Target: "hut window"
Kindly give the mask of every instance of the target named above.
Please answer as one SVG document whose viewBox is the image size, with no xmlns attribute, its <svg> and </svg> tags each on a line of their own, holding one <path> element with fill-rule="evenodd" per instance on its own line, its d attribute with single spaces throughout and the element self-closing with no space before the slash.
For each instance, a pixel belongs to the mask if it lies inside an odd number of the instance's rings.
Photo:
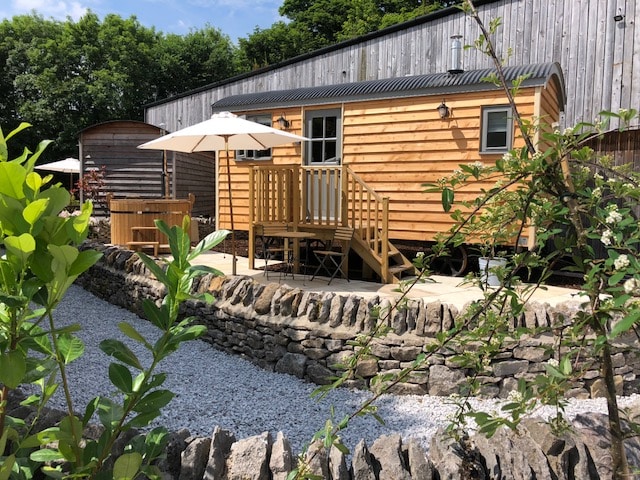
<svg viewBox="0 0 640 480">
<path fill-rule="evenodd" d="M 513 121 L 510 107 L 506 106 L 501 106 L 493 107 L 482 107 L 480 153 L 501 153 L 509 151 L 512 145 L 513 129 Z"/>
<path fill-rule="evenodd" d="M 264 150 L 237 150 L 235 155 L 236 160 L 271 160 L 271 149 L 266 149 Z M 256 115 L 250 116 L 248 115 L 243 117 L 251 121 L 265 125 L 271 127 L 272 125 L 272 119 L 271 115 Z"/>
</svg>

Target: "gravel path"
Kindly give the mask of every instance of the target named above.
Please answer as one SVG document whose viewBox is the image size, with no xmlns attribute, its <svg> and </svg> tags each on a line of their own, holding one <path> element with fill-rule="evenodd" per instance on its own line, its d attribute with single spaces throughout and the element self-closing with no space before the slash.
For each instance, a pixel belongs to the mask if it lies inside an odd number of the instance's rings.
<svg viewBox="0 0 640 480">
<path fill-rule="evenodd" d="M 367 396 L 365 392 L 342 389 L 333 391 L 325 400 L 318 402 L 310 396 L 315 387 L 292 376 L 264 371 L 246 360 L 220 352 L 204 342 L 194 341 L 183 344 L 182 348 L 163 362 L 160 369 L 169 375 L 165 387 L 177 394 L 158 422 L 171 430 L 186 428 L 193 434 L 208 436 L 216 425 L 233 432 L 238 439 L 270 431 L 283 431 L 297 453 L 325 423 L 333 405 L 336 420 L 353 411 Z M 78 334 L 86 344 L 86 355 L 69 366 L 76 406 L 82 409 L 90 399 L 99 394 L 108 395 L 114 391 L 108 380 L 107 369 L 110 359 L 97 346 L 104 338 L 117 338 L 123 341 L 142 358 L 149 358 L 140 346 L 122 335 L 116 325 L 123 321 L 130 323 L 147 338 L 156 336 L 156 328 L 132 313 L 103 301 L 74 284 L 54 315 L 60 324 L 79 322 L 83 328 Z M 441 397 L 386 395 L 377 402 L 378 411 L 387 424 L 381 425 L 370 417 L 356 418 L 342 437 L 351 450 L 363 437 L 369 445 L 380 435 L 398 432 L 405 439 L 415 436 L 427 447 L 430 438 L 437 429 L 446 425 L 447 418 L 456 408 Z M 600 400 L 572 401 L 568 409 L 570 417 L 581 411 L 606 411 L 605 403 Z M 498 406 L 494 400 L 473 402 L 489 410 L 495 410 Z M 62 407 L 61 399 L 56 398 L 53 406 Z M 633 397 L 621 399 L 623 404 L 633 401 Z"/>
</svg>

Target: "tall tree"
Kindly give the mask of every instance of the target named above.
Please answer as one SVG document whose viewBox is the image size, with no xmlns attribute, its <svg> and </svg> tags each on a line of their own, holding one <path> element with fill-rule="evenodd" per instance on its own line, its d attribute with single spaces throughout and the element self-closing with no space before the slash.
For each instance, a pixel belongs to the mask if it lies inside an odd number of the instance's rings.
<svg viewBox="0 0 640 480">
<path fill-rule="evenodd" d="M 158 45 L 155 53 L 158 69 L 155 73 L 159 76 L 157 88 L 153 93 L 156 98 L 164 98 L 220 80 L 233 76 L 240 71 L 237 60 L 237 51 L 229 37 L 208 24 L 204 29 L 192 31 L 185 36 L 170 34 L 162 38 Z"/>
<path fill-rule="evenodd" d="M 165 36 L 141 25 L 134 16 L 124 19 L 117 15 L 107 15 L 102 21 L 90 11 L 76 22 L 47 20 L 37 15 L 18 16 L 0 23 L 0 60 L 6 67 L 0 82 L 0 123 L 7 131 L 23 120 L 35 126 L 28 131 L 35 138 L 48 138 L 55 141 L 45 156 L 53 159 L 77 153 L 77 136 L 79 131 L 96 123 L 118 119 L 142 119 L 144 104 L 236 74 L 235 48 L 227 36 L 210 27 L 180 37 L 171 35 Z"/>
<path fill-rule="evenodd" d="M 294 57 L 301 53 L 308 51 L 311 44 L 313 44 L 312 36 L 309 32 L 296 28 L 290 24 L 281 21 L 273 24 L 270 28 L 264 29 L 256 28 L 253 33 L 249 35 L 248 39 L 239 38 L 239 42 L 240 52 L 243 57 L 245 66 L 255 69 L 274 64 Z"/>
<path fill-rule="evenodd" d="M 267 29 L 257 29 L 246 39 L 239 39 L 241 53 L 254 68 L 272 64 L 320 48 L 385 28 L 460 2 L 460 0 L 284 0 L 279 12 L 291 21 L 287 22 L 277 22 Z"/>
</svg>

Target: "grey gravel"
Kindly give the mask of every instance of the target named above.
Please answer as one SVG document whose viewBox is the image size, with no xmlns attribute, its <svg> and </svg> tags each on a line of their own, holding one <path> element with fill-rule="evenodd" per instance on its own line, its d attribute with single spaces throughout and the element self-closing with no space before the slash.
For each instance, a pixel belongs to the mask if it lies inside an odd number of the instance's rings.
<svg viewBox="0 0 640 480">
<path fill-rule="evenodd" d="M 273 435 L 281 430 L 289 439 L 295 452 L 299 452 L 325 424 L 333 406 L 335 422 L 352 412 L 369 396 L 366 392 L 346 389 L 333 390 L 322 402 L 310 397 L 316 386 L 291 376 L 265 371 L 244 359 L 221 352 L 200 340 L 185 344 L 174 354 L 160 364 L 160 370 L 169 374 L 165 386 L 176 394 L 157 423 L 175 431 L 186 427 L 193 435 L 210 436 L 215 426 L 232 431 L 239 439 L 270 431 Z M 117 338 L 123 341 L 141 358 L 149 360 L 149 356 L 143 347 L 123 335 L 117 326 L 121 321 L 130 323 L 147 338 L 154 338 L 158 333 L 153 325 L 127 310 L 111 305 L 74 284 L 54 314 L 58 324 L 81 323 L 82 329 L 77 335 L 85 342 L 86 353 L 68 367 L 76 409 L 82 411 L 87 402 L 97 395 L 113 395 L 115 390 L 108 380 L 108 365 L 112 359 L 99 350 L 98 343 L 107 338 Z M 399 433 L 405 440 L 415 436 L 425 447 L 436 430 L 447 425 L 447 420 L 455 410 L 451 399 L 439 397 L 386 395 L 377 401 L 378 412 L 385 422 L 383 426 L 370 416 L 355 418 L 342 436 L 345 443 L 351 449 L 363 438 L 370 445 L 380 435 Z M 586 411 L 607 412 L 603 399 L 593 400 L 572 400 L 567 409 L 569 418 Z M 495 400 L 474 400 L 474 406 L 492 411 L 500 407 Z M 63 408 L 62 396 L 55 396 L 53 406 Z M 621 404 L 625 405 L 636 400 L 635 396 L 621 398 Z M 551 411 L 542 409 L 539 413 L 543 417 L 553 415 Z"/>
</svg>

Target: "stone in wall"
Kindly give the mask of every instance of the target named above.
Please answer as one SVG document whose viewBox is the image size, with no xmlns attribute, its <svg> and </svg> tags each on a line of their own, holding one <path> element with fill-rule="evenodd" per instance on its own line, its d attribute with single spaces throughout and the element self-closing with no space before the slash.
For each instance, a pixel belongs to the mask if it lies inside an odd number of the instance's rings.
<svg viewBox="0 0 640 480">
<path fill-rule="evenodd" d="M 269 431 L 260 435 L 237 441 L 232 446 L 226 464 L 227 480 L 270 480 L 269 460 L 271 455 L 272 440 Z"/>
</svg>

